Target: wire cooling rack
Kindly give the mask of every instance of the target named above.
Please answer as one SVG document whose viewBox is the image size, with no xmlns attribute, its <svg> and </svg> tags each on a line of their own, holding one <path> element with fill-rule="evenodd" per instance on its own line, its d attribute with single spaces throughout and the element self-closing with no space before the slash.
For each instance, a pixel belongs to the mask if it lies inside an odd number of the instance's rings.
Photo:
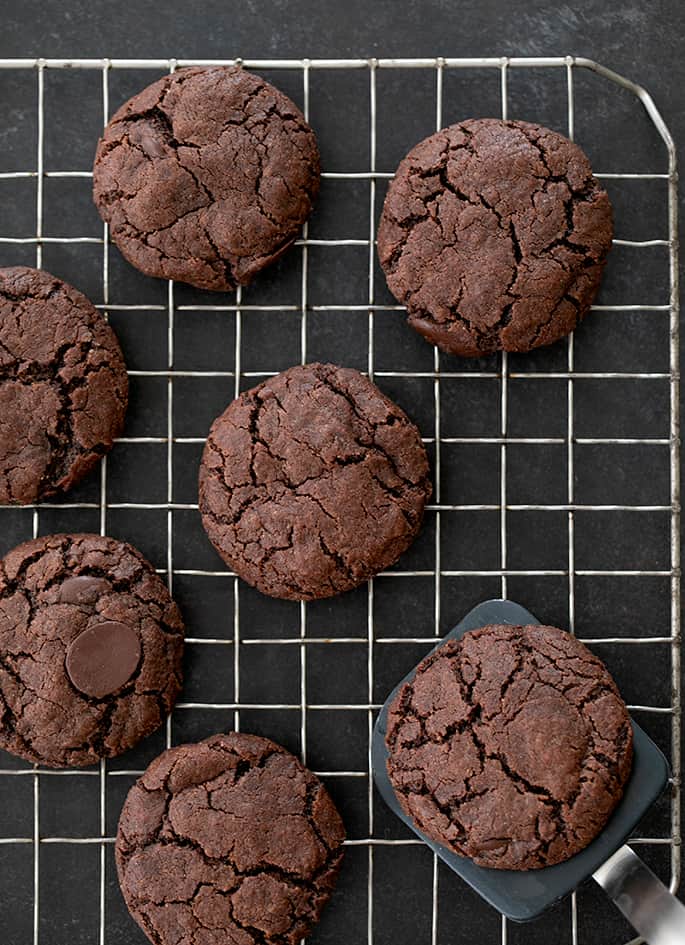
<svg viewBox="0 0 685 945">
<path fill-rule="evenodd" d="M 100 120 L 156 74 L 194 63 L 177 60 L 0 60 L 0 95 L 11 75 L 31 81 L 34 125 L 27 106 L 9 113 L 22 162 L 0 172 L 0 186 L 32 191 L 36 225 L 13 236 L 9 210 L 0 237 L 0 258 L 50 268 L 89 293 L 123 336 L 129 365 L 137 336 L 131 414 L 156 415 L 128 430 L 94 481 L 63 501 L 3 511 L 3 550 L 26 537 L 56 530 L 96 530 L 130 539 L 152 558 L 187 613 L 189 662 L 186 691 L 161 737 L 96 769 L 57 771 L 34 768 L 3 754 L 0 759 L 1 922 L 8 945 L 144 942 L 118 897 L 112 855 L 116 817 L 126 790 L 152 757 L 166 745 L 234 726 L 272 735 L 294 749 L 327 780 L 347 819 L 351 839 L 341 887 L 313 938 L 322 942 L 449 942 L 622 942 L 630 935 L 606 902 L 583 889 L 534 926 L 514 927 L 476 899 L 385 811 L 373 791 L 367 750 L 376 711 L 394 682 L 480 597 L 517 596 L 541 618 L 569 625 L 607 661 L 639 719 L 671 757 L 672 791 L 634 842 L 676 890 L 680 875 L 680 749 L 677 177 L 673 141 L 650 96 L 637 85 L 586 58 L 279 60 L 245 61 L 243 65 L 266 73 L 300 102 L 307 119 L 324 75 L 327 80 L 312 122 L 317 130 L 336 105 L 330 89 L 347 87 L 351 111 L 363 110 L 363 142 L 354 149 L 356 171 L 324 159 L 323 190 L 340 187 L 357 212 L 355 238 L 336 238 L 312 222 L 282 264 L 259 281 L 269 291 L 216 297 L 137 277 L 109 246 L 107 228 L 74 234 L 69 204 L 57 206 L 56 236 L 45 226 L 55 181 L 90 189 L 90 170 L 52 168 L 46 158 L 46 99 L 57 74 L 97 76 Z M 490 112 L 542 121 L 573 137 L 581 114 L 595 113 L 595 142 L 613 134 L 612 115 L 636 104 L 639 113 L 619 154 L 608 147 L 592 160 L 616 204 L 622 186 L 628 187 L 626 228 L 640 217 L 654 222 L 664 238 L 629 239 L 620 229 L 615 244 L 630 253 L 627 278 L 611 280 L 615 250 L 595 313 L 569 342 L 533 355 L 466 362 L 445 357 L 408 332 L 376 269 L 374 239 L 383 192 L 399 156 L 435 127 L 488 111 L 473 101 L 486 86 L 498 100 Z M 397 566 L 359 591 L 323 605 L 269 603 L 238 582 L 197 538 L 194 474 L 208 422 L 231 397 L 281 368 L 276 350 L 292 361 L 329 357 L 362 368 L 418 418 L 433 461 L 435 491 L 422 538 Z M 525 113 L 511 111 L 513 77 L 527 72 L 541 92 Z M 380 102 L 379 76 L 405 77 L 406 96 L 397 85 L 394 115 Z M 392 164 L 384 147 L 396 120 L 405 124 Z M 620 364 L 591 361 L 596 349 L 621 351 Z M 615 547 L 627 533 L 636 561 L 621 561 Z M 114 98 L 112 80 L 129 73 L 136 78 Z M 353 250 L 355 262 L 331 268 L 322 250 L 342 260 Z M 339 296 L 357 266 L 356 298 Z M 579 96 L 577 81 L 591 74 L 600 83 Z M 649 339 L 637 352 L 621 347 L 630 336 Z M 204 396 L 207 416 L 183 418 Z M 201 338 L 201 354 L 183 354 L 196 332 Z M 639 213 L 641 187 L 648 187 L 649 212 Z M 221 349 L 216 333 L 231 331 L 231 344 Z M 219 362 L 207 368 L 207 352 L 215 346 Z M 602 489 L 608 454 L 611 479 Z M 594 435 L 590 417 L 606 428 Z M 646 295 L 620 297 L 632 287 Z M 62 109 L 63 136 L 71 119 Z M 420 78 L 425 96 L 413 97 Z M 532 543 L 538 559 L 525 558 Z M 147 294 L 162 285 L 164 297 Z"/>
</svg>

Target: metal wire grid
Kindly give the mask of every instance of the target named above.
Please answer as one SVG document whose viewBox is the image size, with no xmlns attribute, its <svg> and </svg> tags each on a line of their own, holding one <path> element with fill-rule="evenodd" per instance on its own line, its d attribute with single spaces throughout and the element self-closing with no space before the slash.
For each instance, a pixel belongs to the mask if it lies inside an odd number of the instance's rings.
<svg viewBox="0 0 685 945">
<path fill-rule="evenodd" d="M 300 305 L 244 305 L 240 288 L 232 305 L 174 305 L 174 282 L 168 282 L 166 305 L 120 305 L 109 297 L 109 244 L 106 224 L 101 238 L 43 236 L 43 181 L 48 177 L 92 177 L 90 170 L 44 171 L 44 90 L 46 69 L 84 69 L 101 71 L 103 122 L 109 120 L 109 76 L 112 69 L 174 70 L 185 65 L 234 64 L 242 60 L 116 60 L 0 59 L 0 69 L 35 69 L 37 84 L 37 170 L 0 173 L 0 179 L 36 178 L 36 226 L 33 238 L 0 237 L 0 243 L 34 243 L 36 267 L 42 264 L 42 247 L 47 243 L 95 243 L 102 246 L 103 311 L 160 309 L 168 314 L 168 369 L 164 371 L 130 371 L 131 376 L 166 376 L 168 389 L 167 430 L 165 437 L 123 437 L 122 442 L 167 444 L 168 494 L 164 503 L 107 502 L 107 460 L 101 463 L 100 503 L 79 502 L 45 503 L 31 508 L 34 537 L 39 533 L 40 508 L 99 509 L 100 533 L 106 534 L 108 509 L 166 509 L 167 529 L 166 577 L 171 590 L 176 575 L 207 576 L 234 581 L 233 639 L 188 638 L 188 643 L 233 645 L 235 701 L 228 703 L 181 702 L 178 709 L 230 709 L 238 730 L 241 709 L 275 709 L 300 711 L 301 758 L 307 761 L 307 710 L 361 710 L 366 712 L 369 743 L 374 719 L 374 643 L 432 643 L 439 634 L 441 578 L 459 576 L 499 576 L 502 597 L 506 597 L 509 576 L 567 576 L 570 629 L 574 628 L 575 576 L 663 576 L 671 579 L 670 636 L 594 638 L 583 642 L 627 645 L 664 644 L 670 649 L 672 698 L 670 706 L 632 705 L 631 711 L 667 714 L 671 720 L 672 756 L 671 836 L 632 838 L 632 844 L 657 844 L 670 846 L 671 890 L 677 890 L 680 878 L 680 798 L 681 764 L 679 477 L 679 326 L 676 155 L 670 134 L 647 91 L 591 60 L 573 57 L 453 59 L 440 57 L 433 59 L 246 60 L 241 63 L 248 68 L 295 70 L 302 73 L 304 113 L 309 118 L 310 74 L 319 69 L 367 71 L 370 118 L 370 163 L 368 172 L 327 172 L 323 178 L 369 181 L 369 227 L 367 239 L 313 240 L 305 227 L 301 237 L 302 273 Z M 568 137 L 574 136 L 574 71 L 588 69 L 639 98 L 668 151 L 668 173 L 598 173 L 597 177 L 616 179 L 665 179 L 668 187 L 668 239 L 635 240 L 615 239 L 614 244 L 636 247 L 668 246 L 670 294 L 669 305 L 597 305 L 596 310 L 670 312 L 670 373 L 581 373 L 574 370 L 574 336 L 567 339 L 567 371 L 530 374 L 510 371 L 506 352 L 501 356 L 501 371 L 467 372 L 442 370 L 436 348 L 433 372 L 374 371 L 374 313 L 403 307 L 375 304 L 374 282 L 375 224 L 377 182 L 394 176 L 376 168 L 376 77 L 378 69 L 430 69 L 435 75 L 435 125 L 442 128 L 443 78 L 446 69 L 494 69 L 500 73 L 502 118 L 507 118 L 507 82 L 510 69 L 533 67 L 566 71 Z M 173 512 L 198 509 L 196 505 L 173 502 L 173 450 L 176 443 L 203 443 L 202 437 L 175 437 L 173 426 L 174 379 L 180 377 L 233 377 L 235 394 L 239 394 L 241 377 L 263 377 L 275 372 L 241 372 L 241 314 L 250 311 L 299 311 L 301 320 L 301 361 L 307 361 L 307 316 L 309 311 L 360 311 L 368 313 L 369 342 L 367 371 L 371 377 L 433 377 L 435 416 L 434 437 L 423 438 L 434 445 L 435 502 L 427 508 L 435 515 L 435 568 L 431 571 L 391 571 L 385 577 L 432 576 L 435 584 L 434 638 L 377 637 L 374 632 L 374 581 L 369 581 L 366 636 L 340 637 L 325 642 L 367 644 L 367 704 L 311 704 L 306 695 L 306 645 L 325 640 L 306 636 L 307 609 L 301 602 L 298 637 L 273 640 L 253 639 L 241 636 L 238 579 L 228 571 L 174 569 Z M 106 945 L 105 849 L 115 839 L 106 834 L 106 789 L 108 777 L 139 775 L 139 771 L 110 771 L 103 760 L 98 771 L 25 769 L 0 771 L 2 775 L 33 778 L 33 834 L 29 837 L 0 838 L 0 844 L 31 844 L 33 848 L 33 944 L 39 945 L 39 869 L 41 845 L 55 843 L 95 844 L 100 846 L 99 945 Z M 574 444 L 668 444 L 670 456 L 670 505 L 578 505 L 574 499 Z M 668 378 L 670 382 L 670 429 L 668 438 L 581 438 L 574 436 L 574 382 L 577 378 Z M 623 511 L 670 512 L 670 569 L 649 571 L 579 570 L 574 561 L 574 515 L 576 511 Z M 174 371 L 174 309 L 181 310 L 218 310 L 236 312 L 235 371 Z M 84 838 L 41 836 L 39 809 L 40 777 L 76 775 L 98 777 L 100 790 L 100 836 Z M 558 505 L 507 504 L 507 447 L 509 443 L 565 444 L 567 449 L 567 503 Z M 498 504 L 459 505 L 443 503 L 440 494 L 441 443 L 475 443 L 500 445 L 500 494 Z M 239 647 L 263 643 L 298 646 L 300 659 L 300 704 L 250 704 L 240 701 Z M 510 437 L 507 432 L 508 379 L 543 376 L 567 380 L 568 423 L 565 437 Z M 368 296 L 366 305 L 308 305 L 308 246 L 368 246 Z M 441 378 L 501 378 L 500 431 L 497 437 L 441 437 L 440 398 Z M 566 569 L 511 570 L 507 558 L 507 516 L 510 511 L 566 511 L 569 561 Z M 441 567 L 440 523 L 442 511 L 499 511 L 500 567 L 496 570 L 448 570 Z M 418 839 L 384 840 L 374 838 L 374 802 L 369 757 L 366 770 L 317 772 L 325 777 L 355 777 L 368 779 L 368 837 L 347 843 L 368 848 L 367 939 L 373 945 L 373 867 L 375 846 L 418 844 Z M 438 928 L 438 860 L 433 855 L 431 941 L 435 945 Z M 575 892 L 570 907 L 573 944 L 578 944 L 578 918 Z M 507 945 L 507 920 L 501 917 L 501 944 Z M 167 719 L 166 744 L 171 745 L 171 718 Z"/>
</svg>

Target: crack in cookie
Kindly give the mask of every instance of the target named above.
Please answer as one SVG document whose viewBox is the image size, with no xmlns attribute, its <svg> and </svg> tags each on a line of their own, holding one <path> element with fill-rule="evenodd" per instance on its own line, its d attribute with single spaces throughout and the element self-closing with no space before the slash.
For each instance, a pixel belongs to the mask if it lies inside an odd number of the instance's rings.
<svg viewBox="0 0 685 945">
<path fill-rule="evenodd" d="M 116 336 L 104 318 L 82 293 L 46 272 L 25 267 L 0 268 L 0 504 L 29 504 L 67 490 L 92 470 L 122 432 L 128 397 L 128 380 L 124 361 Z"/>
<path fill-rule="evenodd" d="M 613 229 L 611 205 L 580 148 L 556 132 L 528 122 L 478 119 L 451 126 L 418 143 L 401 163 L 389 188 L 378 232 L 378 254 L 392 294 L 407 307 L 409 324 L 435 345 L 452 354 L 475 357 L 502 350 L 523 352 L 551 343 L 572 332 L 586 314 L 594 298 L 611 244 Z"/>
<path fill-rule="evenodd" d="M 128 261 L 147 275 L 182 281 L 203 289 L 227 291 L 249 283 L 257 272 L 278 258 L 293 242 L 312 209 L 320 185 L 319 155 L 314 133 L 289 98 L 261 78 L 238 67 L 184 68 L 154 83 L 124 104 L 108 123 L 97 150 L 93 174 L 93 197 L 103 219 L 110 225 L 111 237 Z"/>
<path fill-rule="evenodd" d="M 122 810 L 116 843 L 116 862 L 122 893 L 132 915 L 155 945 L 171 945 L 182 932 L 184 942 L 230 942 L 240 945 L 294 945 L 311 931 L 335 886 L 343 855 L 344 825 L 323 784 L 292 755 L 268 739 L 241 733 L 230 733 L 170 749 L 155 760 L 131 790 Z"/>
<path fill-rule="evenodd" d="M 370 380 L 354 370 L 316 363 L 295 367 L 240 395 L 212 425 L 201 463 L 199 505 L 206 532 L 221 556 L 244 580 L 271 596 L 306 600 L 325 597 L 351 589 L 396 561 L 416 537 L 430 492 L 427 457 L 417 428 Z"/>
<path fill-rule="evenodd" d="M 629 715 L 613 680 L 599 659 L 567 632 L 544 626 L 494 626 L 485 627 L 446 643 L 421 663 L 413 680 L 403 686 L 390 708 L 387 727 L 388 773 L 402 807 L 427 836 L 482 866 L 501 869 L 534 869 L 561 862 L 583 849 L 601 830 L 622 795 L 632 764 L 632 729 Z"/>
<path fill-rule="evenodd" d="M 120 754 L 159 727 L 171 710 L 181 688 L 184 627 L 181 616 L 162 580 L 143 556 L 129 545 L 107 537 L 84 535 L 48 535 L 20 545 L 0 560 L 0 747 L 30 761 L 51 766 L 82 766 Z"/>
</svg>

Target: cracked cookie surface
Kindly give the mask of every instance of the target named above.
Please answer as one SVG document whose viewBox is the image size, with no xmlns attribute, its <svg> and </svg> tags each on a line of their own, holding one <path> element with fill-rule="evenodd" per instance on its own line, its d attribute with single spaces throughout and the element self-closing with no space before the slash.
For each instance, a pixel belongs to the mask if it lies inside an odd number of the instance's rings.
<svg viewBox="0 0 685 945">
<path fill-rule="evenodd" d="M 235 732 L 213 736 L 201 742 L 172 748 L 155 760 L 131 790 L 122 810 L 116 843 L 116 861 L 122 894 L 133 916 L 154 945 L 294 945 L 312 929 L 335 886 L 343 854 L 344 827 L 330 796 L 320 781 L 289 752 L 265 738 Z"/>
<path fill-rule="evenodd" d="M 445 128 L 416 145 L 399 166 L 386 198 L 378 232 L 378 255 L 392 293 L 408 310 L 408 323 L 438 348 L 453 354 L 475 357 L 501 350 L 523 352 L 552 343 L 573 331 L 587 312 L 596 293 L 612 240 L 613 220 L 609 198 L 594 176 L 584 151 L 563 136 L 536 124 L 478 118 Z"/>
<path fill-rule="evenodd" d="M 390 708 L 387 727 L 388 773 L 402 807 L 427 836 L 481 866 L 499 869 L 536 869 L 566 860 L 589 844 L 602 829 L 621 797 L 632 766 L 632 729 L 628 712 L 604 664 L 568 632 L 545 626 L 492 626 L 466 633 L 461 640 L 450 640 L 420 664 L 414 679 L 403 686 Z"/>
<path fill-rule="evenodd" d="M 291 368 L 237 397 L 212 425 L 201 462 L 199 500 L 204 528 L 221 557 L 246 581 L 271 596 L 305 600 L 326 597 L 351 589 L 395 562 L 416 537 L 422 521 L 424 506 L 431 493 L 427 456 L 417 429 L 400 408 L 358 371 L 329 364 L 314 363 Z"/>
<path fill-rule="evenodd" d="M 0 562 L 0 747 L 29 761 L 56 767 L 86 765 L 120 754 L 160 726 L 172 708 L 181 687 L 184 630 L 181 616 L 160 576 L 135 548 L 115 539 L 87 534 L 59 534 L 28 541 L 9 552 Z"/>
<path fill-rule="evenodd" d="M 20 266 L 0 269 L 0 504 L 28 504 L 69 489 L 93 468 L 122 432 L 128 396 L 128 382 L 124 360 L 115 333 L 86 297 L 71 286 L 43 271 Z"/>
<path fill-rule="evenodd" d="M 244 285 L 288 248 L 310 213 L 319 188 L 320 166 L 315 135 L 292 100 L 261 78 L 238 67 L 184 68 L 150 85 L 123 105 L 110 120 L 98 145 L 93 172 L 93 197 L 101 216 L 110 226 L 111 238 L 128 261 L 147 275 L 185 282 L 203 289 L 226 291 Z"/>
</svg>

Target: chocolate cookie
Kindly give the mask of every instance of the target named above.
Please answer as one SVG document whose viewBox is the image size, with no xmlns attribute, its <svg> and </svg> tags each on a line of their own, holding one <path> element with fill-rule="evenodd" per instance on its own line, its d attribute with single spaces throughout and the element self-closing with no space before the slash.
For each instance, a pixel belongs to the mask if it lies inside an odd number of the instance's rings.
<svg viewBox="0 0 685 945">
<path fill-rule="evenodd" d="M 0 747 L 30 761 L 51 766 L 83 766 L 119 754 L 159 727 L 173 706 L 181 686 L 184 627 L 179 611 L 162 580 L 141 554 L 129 545 L 106 536 L 61 534 L 38 538 L 18 546 L 0 561 Z"/>
<path fill-rule="evenodd" d="M 355 370 L 315 363 L 291 368 L 238 397 L 211 426 L 200 469 L 199 507 L 207 534 L 221 556 L 244 580 L 270 596 L 308 600 L 330 596 L 353 588 L 395 562 L 416 537 L 422 521 L 425 503 L 431 494 L 427 458 L 418 430 L 401 410 L 368 379 Z"/>
<path fill-rule="evenodd" d="M 421 663 L 414 679 L 402 687 L 389 711 L 387 732 L 388 774 L 403 808 L 427 836 L 481 866 L 499 869 L 535 869 L 564 861 L 584 848 L 600 832 L 623 793 L 632 764 L 632 727 L 626 707 L 604 664 L 568 632 L 545 626 L 488 626 L 447 642 Z"/>
<path fill-rule="evenodd" d="M 29 504 L 70 488 L 96 465 L 122 431 L 128 396 L 126 367 L 115 335 L 104 318 L 80 292 L 46 272 L 24 267 L 0 268 L 0 504 Z"/>
<path fill-rule="evenodd" d="M 115 850 L 120 887 L 131 914 L 155 945 L 175 945 L 180 942 L 201 945 L 294 945 L 313 928 L 334 887 L 342 859 L 343 823 L 324 786 L 294 756 L 267 739 L 235 732 L 213 736 L 199 743 L 171 748 L 154 761 L 129 793 L 120 818 Z"/>
<path fill-rule="evenodd" d="M 112 239 L 129 262 L 147 275 L 182 281 L 203 289 L 232 290 L 251 281 L 255 274 L 280 256 L 291 245 L 309 214 L 318 191 L 320 172 L 318 150 L 314 134 L 293 102 L 263 79 L 238 67 L 185 68 L 159 80 L 125 103 L 109 122 L 98 145 L 93 172 L 95 202 L 102 218 L 109 224 Z"/>
<path fill-rule="evenodd" d="M 501 350 L 523 352 L 553 342 L 570 333 L 586 314 L 597 291 L 612 238 L 612 209 L 607 195 L 593 175 L 584 151 L 558 133 L 528 122 L 478 119 L 450 126 L 423 140 L 402 161 L 388 191 L 378 233 L 378 252 L 391 292 L 407 307 L 409 324 L 445 352 L 474 357 Z"/>
</svg>

